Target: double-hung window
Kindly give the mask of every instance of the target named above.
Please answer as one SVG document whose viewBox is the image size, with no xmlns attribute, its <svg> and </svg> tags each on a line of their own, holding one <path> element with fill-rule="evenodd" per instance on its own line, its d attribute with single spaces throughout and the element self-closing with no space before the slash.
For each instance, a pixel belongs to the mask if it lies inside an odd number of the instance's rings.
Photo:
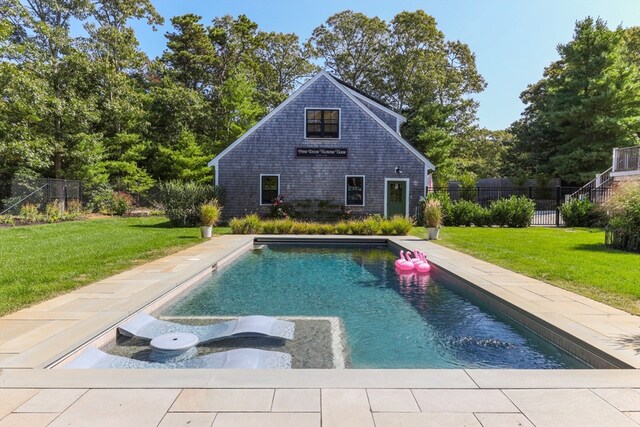
<svg viewBox="0 0 640 427">
<path fill-rule="evenodd" d="M 345 205 L 350 206 L 365 206 L 365 176 L 346 176 L 345 183 Z"/>
<path fill-rule="evenodd" d="M 273 200 L 277 198 L 279 194 L 280 182 L 279 183 L 280 178 L 279 175 L 260 175 L 260 205 L 266 205 L 271 204 Z"/>
<path fill-rule="evenodd" d="M 339 129 L 340 111 L 337 109 L 306 109 L 306 138 L 339 138 Z"/>
</svg>

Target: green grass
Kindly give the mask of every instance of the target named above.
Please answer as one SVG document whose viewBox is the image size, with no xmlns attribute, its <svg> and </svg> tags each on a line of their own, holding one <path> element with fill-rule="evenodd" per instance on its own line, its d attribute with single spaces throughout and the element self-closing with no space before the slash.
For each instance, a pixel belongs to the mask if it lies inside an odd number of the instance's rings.
<svg viewBox="0 0 640 427">
<path fill-rule="evenodd" d="M 166 218 L 158 217 L 141 218 L 113 218 L 20 227 L 0 228 L 0 316 L 104 278 L 156 258 L 172 253 L 189 246 L 202 242 L 198 228 L 171 228 Z M 230 233 L 228 227 L 214 228 L 214 234 Z"/>
<path fill-rule="evenodd" d="M 441 231 L 441 239 L 436 243 L 474 256 L 478 258 L 591 298 L 634 314 L 640 314 L 640 255 L 608 248 L 604 244 L 604 232 L 598 229 L 572 228 L 545 228 L 533 227 L 520 229 L 502 228 L 445 227 Z M 425 239 L 427 229 L 415 227 L 411 234 Z"/>
</svg>

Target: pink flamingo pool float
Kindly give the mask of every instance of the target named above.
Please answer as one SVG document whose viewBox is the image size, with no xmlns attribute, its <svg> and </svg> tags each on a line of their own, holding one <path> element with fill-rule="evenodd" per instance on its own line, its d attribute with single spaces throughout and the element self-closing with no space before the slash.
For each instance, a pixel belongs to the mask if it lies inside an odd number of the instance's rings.
<svg viewBox="0 0 640 427">
<path fill-rule="evenodd" d="M 423 252 L 418 250 L 414 251 L 415 258 L 411 258 L 411 252 L 409 251 L 405 252 L 401 250 L 399 259 L 395 260 L 395 267 L 399 270 L 405 272 L 413 271 L 419 273 L 426 273 L 430 271 L 431 267 L 426 258 L 426 256 Z"/>
</svg>

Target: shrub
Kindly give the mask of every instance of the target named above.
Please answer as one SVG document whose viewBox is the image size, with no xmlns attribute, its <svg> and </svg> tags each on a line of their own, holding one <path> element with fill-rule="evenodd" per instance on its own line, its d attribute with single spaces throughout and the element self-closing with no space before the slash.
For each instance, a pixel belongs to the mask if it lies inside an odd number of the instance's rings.
<svg viewBox="0 0 640 427">
<path fill-rule="evenodd" d="M 512 197 L 502 199 L 492 202 L 490 209 L 491 221 L 494 225 L 513 227 L 526 227 L 531 224 L 535 211 L 535 203 L 525 196 L 510 196 Z"/>
<path fill-rule="evenodd" d="M 560 209 L 565 225 L 571 227 L 598 227 L 603 226 L 606 221 L 606 216 L 603 210 L 596 204 L 587 199 L 580 200 L 578 199 L 571 199 L 562 205 Z"/>
<path fill-rule="evenodd" d="M 477 178 L 475 174 L 471 172 L 463 172 L 458 178 L 461 188 L 461 199 L 469 201 L 476 201 L 478 193 L 477 192 Z"/>
<path fill-rule="evenodd" d="M 86 188 L 84 193 L 89 199 L 88 205 L 88 209 L 92 212 L 99 212 L 105 214 L 109 214 L 109 207 L 111 203 L 113 190 L 109 185 L 105 184 L 101 184 L 96 186 Z"/>
<path fill-rule="evenodd" d="M 278 195 L 272 202 L 270 209 L 269 217 L 275 219 L 289 218 L 293 216 L 293 208 L 290 204 L 286 202 L 283 195 Z"/>
<path fill-rule="evenodd" d="M 431 228 L 438 227 L 442 226 L 442 209 L 440 201 L 433 199 L 435 200 L 427 200 L 425 204 L 424 211 L 424 222 L 426 226 Z"/>
<path fill-rule="evenodd" d="M 489 226 L 493 225 L 492 217 L 490 209 L 478 205 L 474 217 L 474 225 L 479 227 L 484 226 Z"/>
<path fill-rule="evenodd" d="M 122 216 L 131 213 L 135 204 L 133 197 L 129 193 L 123 192 L 113 192 L 110 207 L 110 213 L 118 216 Z"/>
<path fill-rule="evenodd" d="M 219 220 L 222 212 L 222 208 L 217 200 L 213 200 L 204 204 L 200 208 L 200 218 L 202 226 L 212 226 L 216 224 Z"/>
<path fill-rule="evenodd" d="M 38 211 L 38 207 L 36 204 L 32 204 L 24 204 L 20 209 L 20 219 L 26 222 L 36 222 L 41 218 Z"/>
<path fill-rule="evenodd" d="M 77 218 L 81 216 L 83 212 L 83 209 L 81 201 L 77 200 L 72 200 L 67 203 L 67 206 L 65 212 L 65 216 L 69 219 L 73 219 Z"/>
<path fill-rule="evenodd" d="M 11 215 L 0 215 L 0 224 L 11 225 L 11 226 L 15 225 L 15 220 L 13 216 Z"/>
<path fill-rule="evenodd" d="M 59 201 L 55 200 L 47 204 L 45 208 L 45 212 L 44 217 L 45 221 L 52 223 L 58 221 L 62 218 L 62 210 Z"/>
<path fill-rule="evenodd" d="M 461 200 L 452 204 L 450 215 L 449 224 L 456 226 L 468 226 L 475 225 L 477 226 L 488 225 L 486 220 L 487 216 L 486 209 L 476 203 L 465 200 Z"/>
<path fill-rule="evenodd" d="M 159 199 L 164 208 L 166 215 L 174 226 L 196 226 L 200 221 L 200 206 L 206 202 L 215 199 L 222 202 L 220 189 L 210 185 L 206 185 L 195 182 L 189 182 L 174 180 L 159 184 Z"/>
</svg>

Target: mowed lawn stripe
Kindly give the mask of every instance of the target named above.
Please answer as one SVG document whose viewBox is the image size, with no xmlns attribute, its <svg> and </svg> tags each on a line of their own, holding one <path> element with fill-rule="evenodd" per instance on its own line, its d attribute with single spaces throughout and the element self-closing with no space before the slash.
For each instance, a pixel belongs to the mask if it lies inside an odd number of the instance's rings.
<svg viewBox="0 0 640 427">
<path fill-rule="evenodd" d="M 519 229 L 507 228 L 445 227 L 441 233 L 441 239 L 437 243 L 534 278 L 539 279 L 634 314 L 640 314 L 640 254 L 627 252 L 609 248 L 604 245 L 604 231 L 598 229 L 576 228 L 552 228 L 532 227 Z M 414 228 L 414 234 L 423 238 L 427 231 L 422 228 Z"/>
<path fill-rule="evenodd" d="M 21 227 L 0 228 L 0 316 L 107 277 L 135 266 L 201 242 L 199 228 L 169 228 L 168 219 L 161 217 L 140 218 L 111 218 Z"/>
</svg>

